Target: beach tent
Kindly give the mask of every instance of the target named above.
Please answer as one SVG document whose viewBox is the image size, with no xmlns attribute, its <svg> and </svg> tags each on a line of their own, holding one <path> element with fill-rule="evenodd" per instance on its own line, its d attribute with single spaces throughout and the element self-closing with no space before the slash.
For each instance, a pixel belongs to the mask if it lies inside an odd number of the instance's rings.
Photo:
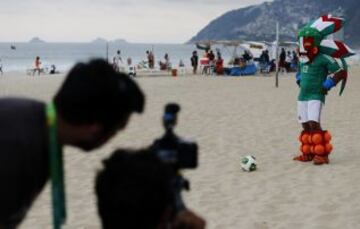
<svg viewBox="0 0 360 229">
<path fill-rule="evenodd" d="M 209 49 L 213 46 L 221 46 L 228 51 L 230 57 L 229 64 L 231 65 L 226 68 L 225 73 L 232 76 L 251 75 L 255 74 L 257 70 L 255 63 L 248 63 L 245 67 L 233 66 L 232 64 L 236 58 L 242 57 L 239 53 L 246 51 L 251 54 L 250 55 L 254 57 L 254 49 L 256 53 L 257 52 L 261 44 L 242 40 L 204 40 L 195 43 L 197 48 L 202 50 Z M 230 72 L 229 69 L 234 69 Z"/>
</svg>

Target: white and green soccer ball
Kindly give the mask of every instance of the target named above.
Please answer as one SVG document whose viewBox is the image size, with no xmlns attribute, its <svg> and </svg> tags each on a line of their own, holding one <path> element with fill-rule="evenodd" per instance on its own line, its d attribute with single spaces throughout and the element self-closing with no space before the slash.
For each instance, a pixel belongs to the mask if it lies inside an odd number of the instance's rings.
<svg viewBox="0 0 360 229">
<path fill-rule="evenodd" d="M 257 165 L 256 158 L 253 156 L 249 155 L 244 157 L 243 157 L 241 161 L 241 166 L 243 170 L 249 172 L 253 171 L 257 169 Z"/>
</svg>

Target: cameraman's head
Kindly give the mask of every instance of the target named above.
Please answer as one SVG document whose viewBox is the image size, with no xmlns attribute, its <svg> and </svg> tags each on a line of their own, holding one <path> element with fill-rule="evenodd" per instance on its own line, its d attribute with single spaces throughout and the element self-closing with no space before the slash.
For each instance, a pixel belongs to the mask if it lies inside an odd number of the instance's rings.
<svg viewBox="0 0 360 229">
<path fill-rule="evenodd" d="M 54 101 L 59 119 L 58 128 L 60 143 L 74 145 L 86 150 L 90 150 L 103 144 L 119 130 L 123 129 L 126 125 L 130 117 L 131 113 L 136 112 L 142 113 L 144 105 L 144 96 L 141 90 L 134 81 L 124 74 L 116 72 L 105 60 L 97 59 L 86 63 L 80 63 L 73 67 L 67 76 L 62 86 L 54 97 Z"/>
<path fill-rule="evenodd" d="M 166 218 L 168 208 L 172 200 L 170 185 L 171 174 L 169 168 L 160 162 L 155 155 L 145 150 L 143 151 L 134 153 L 122 151 L 117 151 L 113 153 L 111 157 L 104 162 L 104 168 L 98 175 L 96 181 L 96 192 L 98 200 L 98 209 L 104 229 L 131 228 L 139 228 L 143 229 L 150 228 L 159 228 L 161 223 Z"/>
</svg>

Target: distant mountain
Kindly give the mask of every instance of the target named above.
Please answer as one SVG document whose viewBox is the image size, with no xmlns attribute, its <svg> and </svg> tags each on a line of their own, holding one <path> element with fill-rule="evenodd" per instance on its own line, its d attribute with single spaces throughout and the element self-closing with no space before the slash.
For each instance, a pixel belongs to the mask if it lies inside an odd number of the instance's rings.
<svg viewBox="0 0 360 229">
<path fill-rule="evenodd" d="M 101 38 L 99 37 L 92 41 L 92 43 L 97 43 L 104 44 L 109 42 L 110 43 L 125 44 L 129 43 L 124 39 L 120 39 L 110 40 L 110 41 L 103 38 Z"/>
<path fill-rule="evenodd" d="M 90 43 L 97 43 L 104 44 L 108 42 L 106 39 L 102 38 L 97 38 Z"/>
<path fill-rule="evenodd" d="M 271 41 L 275 40 L 275 27 L 277 20 L 280 25 L 280 38 L 283 40 L 296 40 L 297 30 L 310 21 L 315 19 L 322 15 L 330 13 L 335 16 L 345 17 L 346 23 L 344 30 L 344 36 L 345 42 L 351 46 L 360 47 L 360 0 L 303 0 L 299 1 L 289 0 L 275 0 L 272 2 L 266 2 L 262 4 L 239 9 L 228 12 L 212 21 L 196 35 L 190 39 L 190 42 L 213 39 L 242 39 L 256 41 Z"/>
<path fill-rule="evenodd" d="M 46 43 L 43 39 L 42 41 L 39 37 L 35 37 L 33 38 L 28 42 L 31 43 Z"/>
<path fill-rule="evenodd" d="M 116 43 L 125 44 L 129 43 L 124 39 L 116 39 L 111 41 L 111 42 Z"/>
</svg>

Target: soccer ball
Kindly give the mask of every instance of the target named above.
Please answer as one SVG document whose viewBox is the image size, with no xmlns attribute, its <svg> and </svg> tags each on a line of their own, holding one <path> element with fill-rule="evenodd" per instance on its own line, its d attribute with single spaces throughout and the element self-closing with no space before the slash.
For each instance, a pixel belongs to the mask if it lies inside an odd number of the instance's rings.
<svg viewBox="0 0 360 229">
<path fill-rule="evenodd" d="M 244 171 L 246 171 L 250 172 L 256 170 L 257 166 L 256 158 L 253 156 L 249 155 L 244 157 L 243 157 L 241 161 L 241 166 Z"/>
</svg>

